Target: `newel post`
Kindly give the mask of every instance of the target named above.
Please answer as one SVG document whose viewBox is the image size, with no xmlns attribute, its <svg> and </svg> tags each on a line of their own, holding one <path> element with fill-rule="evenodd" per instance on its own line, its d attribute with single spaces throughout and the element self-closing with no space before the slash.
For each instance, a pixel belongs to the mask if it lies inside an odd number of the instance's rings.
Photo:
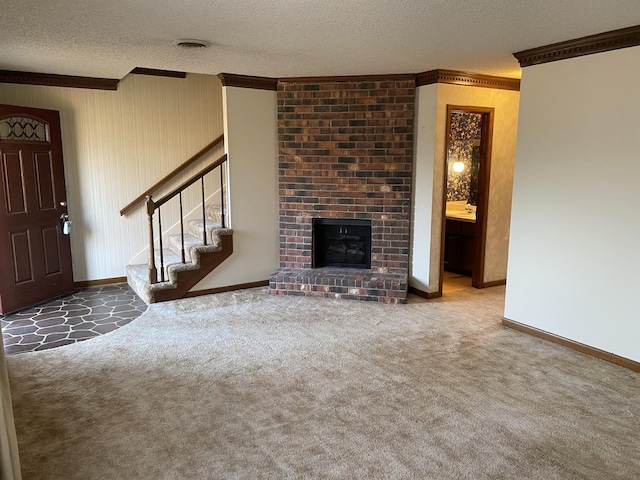
<svg viewBox="0 0 640 480">
<path fill-rule="evenodd" d="M 152 284 L 157 283 L 157 271 L 155 263 L 154 241 L 153 224 L 153 214 L 156 208 L 151 196 L 146 196 L 146 203 L 148 218 L 149 244 L 149 283 Z"/>
<path fill-rule="evenodd" d="M 225 218 L 224 185 L 224 174 L 223 176 L 225 161 L 226 163 L 226 157 L 224 162 L 219 165 L 220 171 L 220 181 L 221 203 L 221 227 L 226 228 L 225 222 Z"/>
</svg>

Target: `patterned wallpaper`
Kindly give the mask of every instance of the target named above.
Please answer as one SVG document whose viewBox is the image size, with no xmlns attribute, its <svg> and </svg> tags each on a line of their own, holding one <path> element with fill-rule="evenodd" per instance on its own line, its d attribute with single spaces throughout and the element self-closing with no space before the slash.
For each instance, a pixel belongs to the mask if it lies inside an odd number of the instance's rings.
<svg viewBox="0 0 640 480">
<path fill-rule="evenodd" d="M 451 125 L 447 160 L 447 201 L 466 201 L 472 205 L 476 205 L 477 189 L 477 181 L 479 154 L 479 142 L 481 135 L 481 114 L 464 112 L 452 112 L 451 117 Z M 460 173 L 453 171 L 453 164 L 458 161 L 464 162 L 464 170 Z"/>
</svg>

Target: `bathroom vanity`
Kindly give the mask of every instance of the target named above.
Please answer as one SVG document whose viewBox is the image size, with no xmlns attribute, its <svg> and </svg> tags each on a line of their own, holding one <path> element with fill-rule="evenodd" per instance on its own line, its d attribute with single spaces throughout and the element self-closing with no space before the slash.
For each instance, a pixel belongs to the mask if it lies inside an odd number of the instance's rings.
<svg viewBox="0 0 640 480">
<path fill-rule="evenodd" d="M 445 229 L 444 258 L 444 270 L 471 276 L 472 271 L 474 248 L 474 237 L 476 217 L 475 210 L 475 206 L 470 212 L 463 208 L 449 208 L 449 203 L 458 203 L 456 202 L 447 202 Z"/>
</svg>

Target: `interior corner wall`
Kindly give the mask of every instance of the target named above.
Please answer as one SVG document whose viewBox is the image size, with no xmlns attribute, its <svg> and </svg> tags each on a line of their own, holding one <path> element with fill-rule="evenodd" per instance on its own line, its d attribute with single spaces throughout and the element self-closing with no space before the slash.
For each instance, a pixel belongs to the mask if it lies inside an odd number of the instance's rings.
<svg viewBox="0 0 640 480">
<path fill-rule="evenodd" d="M 640 46 L 524 68 L 523 74 L 512 213 L 508 276 L 505 311 L 506 318 L 636 361 L 640 361 L 640 328 L 637 299 L 637 277 L 640 270 L 640 214 L 637 208 L 640 172 L 638 122 L 640 103 L 637 80 L 640 75 Z"/>
<path fill-rule="evenodd" d="M 278 268 L 279 248 L 278 184 L 277 115 L 276 91 L 234 87 L 223 87 L 223 104 L 225 124 L 225 147 L 228 158 L 229 225 L 233 230 L 234 251 L 232 255 L 194 287 L 193 291 L 236 285 L 267 280 Z"/>
<path fill-rule="evenodd" d="M 0 84 L 0 103 L 60 111 L 67 195 L 70 216 L 73 222 L 71 241 L 74 281 L 85 281 L 125 276 L 126 264 L 148 246 L 147 216 L 143 204 L 122 218 L 119 210 L 158 180 L 223 133 L 222 104 L 222 85 L 216 76 L 188 74 L 185 79 L 135 75 L 128 75 L 120 81 L 117 91 L 23 85 Z M 187 171 L 176 180 L 181 179 L 191 171 Z M 212 155 L 223 153 L 221 148 Z"/>
<path fill-rule="evenodd" d="M 490 107 L 495 109 L 492 147 L 485 259 L 484 283 L 505 280 L 507 273 L 507 266 L 513 173 L 518 119 L 519 92 L 506 90 L 445 84 L 435 84 L 418 88 L 416 135 L 416 163 L 413 229 L 411 286 L 430 293 L 436 293 L 439 288 L 441 266 L 443 191 L 445 170 L 446 120 L 447 105 Z M 428 230 L 430 237 L 426 238 Z"/>
<path fill-rule="evenodd" d="M 438 292 L 438 287 L 437 277 L 433 280 L 431 273 L 433 200 L 434 164 L 437 99 L 437 83 L 416 88 L 416 99 L 414 141 L 414 162 L 412 212 L 409 285 L 422 291 L 429 292 Z"/>
</svg>

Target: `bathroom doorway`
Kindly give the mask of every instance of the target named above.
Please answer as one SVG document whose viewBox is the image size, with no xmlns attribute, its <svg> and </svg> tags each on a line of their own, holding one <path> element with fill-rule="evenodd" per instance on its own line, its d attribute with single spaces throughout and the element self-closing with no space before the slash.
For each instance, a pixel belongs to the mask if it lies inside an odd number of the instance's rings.
<svg viewBox="0 0 640 480">
<path fill-rule="evenodd" d="M 494 108 L 447 105 L 447 111 L 444 180 L 443 196 L 440 291 L 447 291 L 443 284 L 453 280 L 458 284 L 463 284 L 470 279 L 470 285 L 476 288 L 484 288 L 484 259 L 486 242 L 489 188 Z"/>
</svg>

